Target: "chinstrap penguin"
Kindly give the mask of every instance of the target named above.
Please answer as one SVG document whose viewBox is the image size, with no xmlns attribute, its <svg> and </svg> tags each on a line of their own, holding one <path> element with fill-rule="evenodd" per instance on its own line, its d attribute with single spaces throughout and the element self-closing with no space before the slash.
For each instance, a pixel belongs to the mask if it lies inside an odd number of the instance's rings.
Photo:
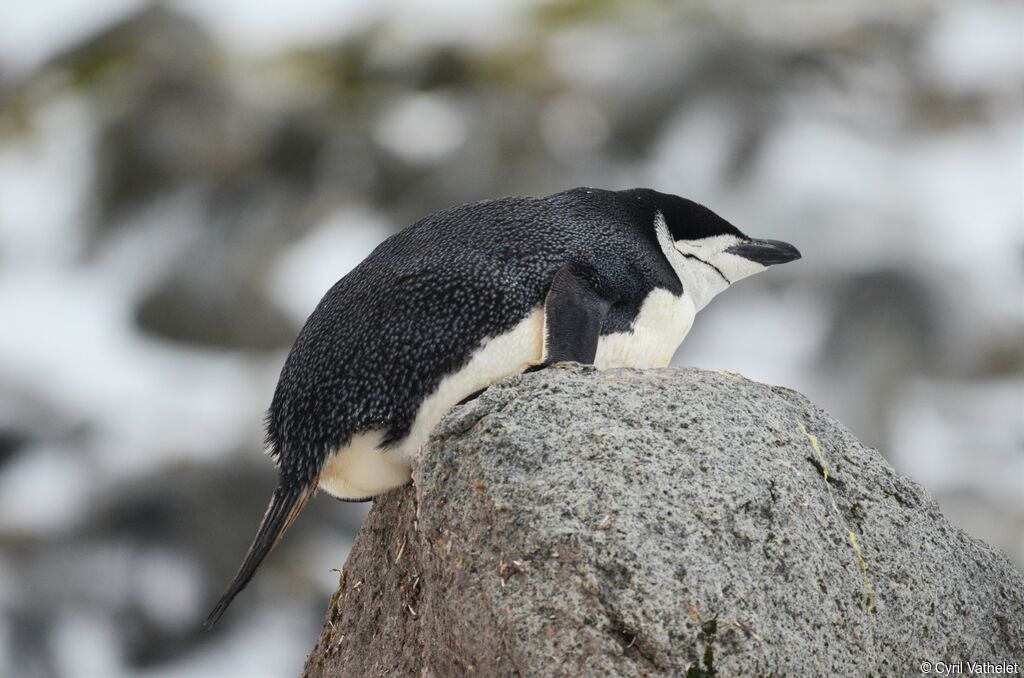
<svg viewBox="0 0 1024 678">
<path fill-rule="evenodd" d="M 410 481 L 410 461 L 449 408 L 508 375 L 565 361 L 594 364 L 598 367 L 666 367 L 691 327 L 697 312 L 731 284 L 774 265 L 800 258 L 798 250 L 788 243 L 750 238 L 708 208 L 687 199 L 646 189 L 615 191 L 579 188 L 543 197 L 510 197 L 458 206 L 429 215 L 384 242 L 328 291 L 302 328 L 286 360 L 266 418 L 266 445 L 278 468 L 279 483 L 240 570 L 206 621 L 214 624 L 319 488 L 344 501 L 366 500 Z"/>
</svg>

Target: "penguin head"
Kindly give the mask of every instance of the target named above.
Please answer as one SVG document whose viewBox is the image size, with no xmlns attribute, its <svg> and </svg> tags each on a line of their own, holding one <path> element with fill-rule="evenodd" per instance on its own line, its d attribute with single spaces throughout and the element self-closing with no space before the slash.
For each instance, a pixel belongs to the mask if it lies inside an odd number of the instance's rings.
<svg viewBox="0 0 1024 678">
<path fill-rule="evenodd" d="M 673 195 L 657 194 L 652 201 L 655 212 L 655 226 L 659 240 L 684 286 L 689 289 L 699 310 L 714 296 L 736 282 L 775 265 L 789 262 L 800 258 L 801 254 L 793 245 L 780 241 L 751 238 L 708 208 L 690 200 Z"/>
</svg>

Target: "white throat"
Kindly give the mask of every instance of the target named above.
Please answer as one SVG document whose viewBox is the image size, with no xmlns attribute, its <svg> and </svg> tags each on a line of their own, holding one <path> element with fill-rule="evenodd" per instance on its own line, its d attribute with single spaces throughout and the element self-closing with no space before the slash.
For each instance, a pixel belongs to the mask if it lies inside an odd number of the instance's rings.
<svg viewBox="0 0 1024 678">
<path fill-rule="evenodd" d="M 663 216 L 659 212 L 656 217 L 656 233 L 663 252 L 674 270 L 683 287 L 683 295 L 689 297 L 697 311 L 701 310 L 710 302 L 712 298 L 729 287 L 731 281 L 726 280 L 725 274 L 718 269 L 695 248 L 689 246 L 683 241 L 674 242 Z"/>
<path fill-rule="evenodd" d="M 707 305 L 711 299 L 734 283 L 749 276 L 766 270 L 766 266 L 729 251 L 731 247 L 748 241 L 741 236 L 732 234 L 721 234 L 693 240 L 674 240 L 662 214 L 657 212 L 655 225 L 657 236 L 663 252 L 670 262 L 684 289 L 684 295 L 689 297 L 698 311 Z"/>
</svg>

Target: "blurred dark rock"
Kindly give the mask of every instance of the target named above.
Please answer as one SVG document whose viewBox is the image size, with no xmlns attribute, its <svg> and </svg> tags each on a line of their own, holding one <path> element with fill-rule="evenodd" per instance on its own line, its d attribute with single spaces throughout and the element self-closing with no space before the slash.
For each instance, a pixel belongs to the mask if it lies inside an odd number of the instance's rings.
<svg viewBox="0 0 1024 678">
<path fill-rule="evenodd" d="M 50 68 L 68 71 L 104 98 L 94 106 L 101 122 L 96 149 L 92 212 L 93 232 L 92 251 L 99 252 L 106 241 L 145 220 L 146 213 L 159 212 L 165 199 L 184 194 L 197 198 L 196 232 L 186 253 L 167 265 L 161 252 L 154 252 L 154 264 L 170 270 L 140 302 L 136 319 L 144 331 L 176 341 L 217 347 L 264 350 L 285 347 L 297 328 L 265 297 L 269 269 L 287 244 L 308 230 L 335 200 L 319 198 L 322 151 L 332 130 L 324 115 L 299 105 L 269 115 L 236 90 L 220 65 L 221 56 L 204 32 L 192 21 L 164 8 L 149 8 L 54 60 Z M 190 228 L 192 223 L 165 218 L 159 227 L 166 229 Z M 118 76 L 84 79 L 83 72 L 109 71 Z"/>
<path fill-rule="evenodd" d="M 172 191 L 202 174 L 211 154 L 228 136 L 224 134 L 222 116 L 225 98 L 223 73 L 217 68 L 217 52 L 211 40 L 195 22 L 160 5 L 151 6 L 56 56 L 46 68 L 68 74 L 74 87 L 96 98 L 96 109 L 106 121 L 99 134 L 94 195 L 97 225 L 101 230 L 113 226 L 124 213 Z"/>
<path fill-rule="evenodd" d="M 285 348 L 294 340 L 295 328 L 292 322 L 251 287 L 240 285 L 218 289 L 196 285 L 186 276 L 171 281 L 143 299 L 137 311 L 137 323 L 145 331 L 171 340 L 214 347 L 254 350 L 271 350 Z"/>
<path fill-rule="evenodd" d="M 111 80 L 123 81 L 128 85 L 142 70 L 150 77 L 157 75 L 193 75 L 210 67 L 216 52 L 213 42 L 195 21 L 161 4 L 146 5 L 138 11 L 75 44 L 69 46 L 50 59 L 45 68 L 65 70 L 72 75 L 75 84 L 86 86 L 109 85 Z"/>
<path fill-rule="evenodd" d="M 828 333 L 818 358 L 819 374 L 834 386 L 828 391 L 843 400 L 828 404 L 836 410 L 844 412 L 845 424 L 868 444 L 881 447 L 890 440 L 894 403 L 901 397 L 903 387 L 915 375 L 938 372 L 943 322 L 935 306 L 942 293 L 927 280 L 911 271 L 885 268 L 861 272 L 842 279 L 836 285 L 829 305 L 832 310 Z"/>
<path fill-rule="evenodd" d="M 27 435 L 21 431 L 5 428 L 0 428 L 0 468 L 9 459 L 28 441 Z"/>
<path fill-rule="evenodd" d="M 735 375 L 696 370 L 604 371 L 569 365 L 506 380 L 446 417 L 414 468 L 415 485 L 384 496 L 373 508 L 342 571 L 321 638 L 306 663 L 306 676 L 423 675 L 900 675 L 916 673 L 922 659 L 987 658 L 998 661 L 1024 661 L 1024 580 L 1004 556 L 950 525 L 925 490 L 895 472 L 876 451 L 862 446 L 840 423 L 793 391 L 756 383 Z"/>
<path fill-rule="evenodd" d="M 10 385 L 0 382 L 0 471 L 7 462 L 34 444 L 79 445 L 88 433 L 88 426 L 72 418 L 60 407 Z"/>
</svg>

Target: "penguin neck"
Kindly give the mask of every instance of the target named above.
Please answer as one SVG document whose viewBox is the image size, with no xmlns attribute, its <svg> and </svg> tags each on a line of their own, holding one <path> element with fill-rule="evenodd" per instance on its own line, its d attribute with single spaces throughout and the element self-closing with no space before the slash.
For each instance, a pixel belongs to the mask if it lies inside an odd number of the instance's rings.
<svg viewBox="0 0 1024 678">
<path fill-rule="evenodd" d="M 663 253 L 668 260 L 683 288 L 683 295 L 688 297 L 692 302 L 696 311 L 700 311 L 718 294 L 728 288 L 730 284 L 721 271 L 707 262 L 692 255 L 688 257 L 678 249 L 669 231 L 663 216 L 658 212 L 656 219 L 656 229 L 658 241 Z"/>
</svg>

